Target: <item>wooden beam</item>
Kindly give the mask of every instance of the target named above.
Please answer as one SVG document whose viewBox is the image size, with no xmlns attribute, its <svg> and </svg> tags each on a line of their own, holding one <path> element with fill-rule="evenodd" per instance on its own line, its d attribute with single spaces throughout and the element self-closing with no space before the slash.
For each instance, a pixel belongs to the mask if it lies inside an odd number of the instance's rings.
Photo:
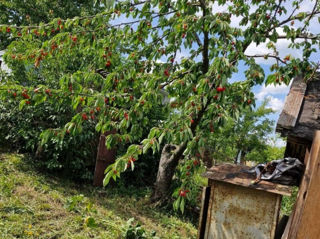
<svg viewBox="0 0 320 239">
<path fill-rule="evenodd" d="M 290 226 L 288 238 L 293 239 L 315 239 L 319 238 L 320 232 L 320 218 L 318 214 L 320 211 L 320 202 L 319 204 L 320 196 L 320 131 L 316 131 L 310 153 L 309 159 L 308 159 L 305 171 L 298 195 L 294 213 L 293 214 L 292 221 Z"/>
<path fill-rule="evenodd" d="M 286 129 L 291 129 L 295 126 L 300 112 L 307 86 L 307 85 L 304 81 L 303 77 L 299 76 L 294 79 L 290 89 L 289 93 L 286 98 L 285 103 L 283 110 L 280 115 L 277 124 L 276 132 L 281 132 Z"/>
</svg>

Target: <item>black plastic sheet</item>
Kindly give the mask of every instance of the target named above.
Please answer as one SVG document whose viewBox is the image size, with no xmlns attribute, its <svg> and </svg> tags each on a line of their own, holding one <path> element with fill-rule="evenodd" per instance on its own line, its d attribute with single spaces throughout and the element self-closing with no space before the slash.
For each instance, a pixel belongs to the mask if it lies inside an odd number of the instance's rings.
<svg viewBox="0 0 320 239">
<path fill-rule="evenodd" d="M 304 166 L 299 159 L 289 157 L 282 159 L 276 160 L 266 163 L 259 164 L 249 170 L 250 174 L 255 172 L 257 177 L 254 183 L 258 183 L 262 180 L 270 181 L 275 183 L 293 186 L 298 186 L 300 182 L 304 170 Z"/>
</svg>

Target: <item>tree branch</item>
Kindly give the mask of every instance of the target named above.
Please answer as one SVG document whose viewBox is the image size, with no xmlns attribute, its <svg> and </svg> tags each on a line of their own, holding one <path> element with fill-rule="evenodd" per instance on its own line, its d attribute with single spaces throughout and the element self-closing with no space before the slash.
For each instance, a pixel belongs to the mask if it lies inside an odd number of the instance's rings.
<svg viewBox="0 0 320 239">
<path fill-rule="evenodd" d="M 257 58 L 264 58 L 269 57 L 274 58 L 279 61 L 283 63 L 283 64 L 287 64 L 286 61 L 282 60 L 279 56 L 268 54 L 262 55 L 264 54 L 259 55 L 261 54 L 257 54 L 255 55 L 245 55 L 246 57 Z"/>
</svg>

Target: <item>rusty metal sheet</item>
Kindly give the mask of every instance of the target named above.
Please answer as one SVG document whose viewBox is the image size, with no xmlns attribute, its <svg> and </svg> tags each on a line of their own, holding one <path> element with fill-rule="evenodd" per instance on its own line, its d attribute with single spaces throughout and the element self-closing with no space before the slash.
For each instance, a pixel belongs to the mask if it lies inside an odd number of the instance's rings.
<svg viewBox="0 0 320 239">
<path fill-rule="evenodd" d="M 257 184 L 253 184 L 253 182 L 256 178 L 254 174 L 246 172 L 250 167 L 242 165 L 226 164 L 215 166 L 206 171 L 202 176 L 218 181 L 227 182 L 233 184 L 251 188 L 258 190 L 267 191 L 272 193 L 284 195 L 289 196 L 291 195 L 292 187 L 278 184 L 266 181 L 262 181 Z"/>
<path fill-rule="evenodd" d="M 280 206 L 281 196 L 276 194 L 244 187 L 227 183 L 214 181 L 212 187 L 205 235 L 204 239 L 273 239 L 274 237 Z"/>
</svg>

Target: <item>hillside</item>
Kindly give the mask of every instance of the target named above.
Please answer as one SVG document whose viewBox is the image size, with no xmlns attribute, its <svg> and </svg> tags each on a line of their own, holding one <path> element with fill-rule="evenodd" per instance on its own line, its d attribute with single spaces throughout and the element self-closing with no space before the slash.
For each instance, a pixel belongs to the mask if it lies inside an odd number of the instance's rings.
<svg viewBox="0 0 320 239">
<path fill-rule="evenodd" d="M 190 223 L 168 215 L 148 205 L 148 195 L 151 193 L 147 190 L 140 191 L 128 189 L 127 194 L 114 188 L 102 189 L 93 187 L 89 185 L 80 185 L 52 175 L 43 174 L 32 165 L 32 161 L 27 163 L 30 159 L 23 155 L 0 153 L 0 238 L 97 238 L 122 238 L 129 218 L 135 218 L 134 224 L 139 221 L 149 234 L 154 230 L 158 238 L 196 238 L 196 228 Z"/>
</svg>

